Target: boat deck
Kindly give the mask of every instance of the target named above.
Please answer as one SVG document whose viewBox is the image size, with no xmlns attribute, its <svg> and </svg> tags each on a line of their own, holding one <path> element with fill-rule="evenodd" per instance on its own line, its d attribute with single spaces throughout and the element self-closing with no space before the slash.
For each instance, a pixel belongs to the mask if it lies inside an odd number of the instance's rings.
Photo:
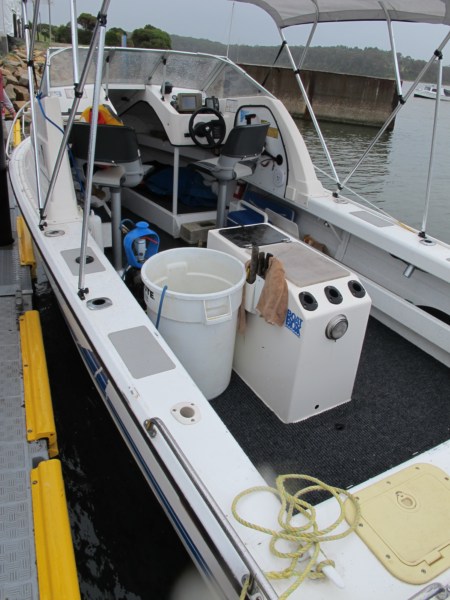
<svg viewBox="0 0 450 600">
<path fill-rule="evenodd" d="M 331 485 L 346 488 L 362 483 L 448 440 L 450 436 L 450 424 L 448 402 L 450 395 L 450 380 L 447 367 L 370 316 L 367 328 L 351 401 L 298 423 L 285 424 L 266 406 L 234 371 L 227 391 L 210 402 L 232 434 L 270 485 L 278 474 L 301 473 L 316 477 Z M 184 244 L 155 227 L 160 237 L 160 251 Z M 136 215 L 127 213 L 135 221 Z"/>
<path fill-rule="evenodd" d="M 374 319 L 370 317 L 351 401 L 301 422 L 286 425 L 282 423 L 234 373 L 229 388 L 212 402 L 213 406 L 242 447 L 265 477 L 270 480 L 279 474 L 300 473 L 311 475 L 338 487 L 347 488 L 361 483 L 447 440 L 449 436 L 449 415 L 450 379 L 446 367 Z"/>
</svg>

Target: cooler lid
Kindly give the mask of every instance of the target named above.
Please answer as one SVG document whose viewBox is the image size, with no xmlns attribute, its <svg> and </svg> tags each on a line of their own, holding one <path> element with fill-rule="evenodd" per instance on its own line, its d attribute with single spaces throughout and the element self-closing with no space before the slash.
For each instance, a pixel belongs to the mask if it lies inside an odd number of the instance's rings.
<svg viewBox="0 0 450 600">
<path fill-rule="evenodd" d="M 274 228 L 268 224 L 263 223 L 259 224 L 221 229 L 218 233 L 237 246 L 243 248 L 249 248 L 253 246 L 262 246 L 291 241 L 291 239 L 282 232 Z"/>
</svg>

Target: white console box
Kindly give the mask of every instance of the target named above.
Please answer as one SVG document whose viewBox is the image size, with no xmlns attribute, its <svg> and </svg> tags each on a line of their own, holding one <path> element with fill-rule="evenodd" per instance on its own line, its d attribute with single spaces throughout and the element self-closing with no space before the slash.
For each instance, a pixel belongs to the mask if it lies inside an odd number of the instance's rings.
<svg viewBox="0 0 450 600">
<path fill-rule="evenodd" d="M 258 277 L 254 285 L 246 284 L 246 296 L 256 298 L 246 306 L 253 312 L 246 312 L 246 332 L 237 335 L 233 367 L 244 381 L 283 422 L 290 423 L 302 420 L 351 400 L 351 396 L 371 305 L 370 298 L 356 276 L 334 260 L 268 224 L 209 231 L 207 247 L 231 254 L 246 263 L 250 258 L 252 245 L 257 245 L 260 252 L 270 253 L 280 259 L 285 269 L 289 298 L 285 326 L 270 325 L 254 310 L 264 281 Z M 331 338 L 344 330 L 347 324 L 347 329 L 340 339 Z"/>
</svg>

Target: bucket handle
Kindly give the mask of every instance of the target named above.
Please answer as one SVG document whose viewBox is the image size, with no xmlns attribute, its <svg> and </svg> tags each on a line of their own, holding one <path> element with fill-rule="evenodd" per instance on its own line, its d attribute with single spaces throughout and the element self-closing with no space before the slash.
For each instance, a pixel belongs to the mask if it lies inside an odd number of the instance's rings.
<svg viewBox="0 0 450 600">
<path fill-rule="evenodd" d="M 204 310 L 204 321 L 206 325 L 211 325 L 227 321 L 232 318 L 232 312 L 230 295 L 218 300 L 203 300 Z"/>
</svg>

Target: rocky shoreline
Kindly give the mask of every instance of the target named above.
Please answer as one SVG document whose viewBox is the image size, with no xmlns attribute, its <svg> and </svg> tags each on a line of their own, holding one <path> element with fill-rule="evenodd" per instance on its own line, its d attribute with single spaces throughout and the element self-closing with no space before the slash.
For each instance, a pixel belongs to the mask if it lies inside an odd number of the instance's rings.
<svg viewBox="0 0 450 600">
<path fill-rule="evenodd" d="M 0 57 L 0 68 L 3 74 L 4 88 L 16 111 L 23 107 L 30 99 L 29 86 L 29 76 L 28 72 L 26 50 L 24 46 L 13 49 L 7 54 Z M 36 77 L 39 83 L 45 60 L 45 52 L 38 50 L 34 56 Z M 5 117 L 9 117 L 8 112 Z"/>
</svg>

